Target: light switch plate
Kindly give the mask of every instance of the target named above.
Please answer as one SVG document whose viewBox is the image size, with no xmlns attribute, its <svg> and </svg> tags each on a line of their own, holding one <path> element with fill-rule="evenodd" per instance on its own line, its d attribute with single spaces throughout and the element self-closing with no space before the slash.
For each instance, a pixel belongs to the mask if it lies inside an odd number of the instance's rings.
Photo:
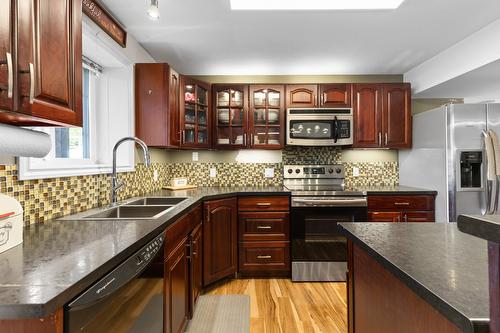
<svg viewBox="0 0 500 333">
<path fill-rule="evenodd" d="M 274 168 L 265 168 L 265 170 L 264 174 L 265 178 L 274 178 Z"/>
<path fill-rule="evenodd" d="M 360 175 L 360 171 L 358 167 L 353 167 L 353 176 L 355 177 L 359 177 Z"/>
<path fill-rule="evenodd" d="M 199 153 L 197 152 L 193 152 L 192 155 L 192 161 L 198 161 L 199 159 Z"/>
<path fill-rule="evenodd" d="M 210 177 L 215 178 L 217 175 L 217 169 L 215 168 L 210 168 Z"/>
</svg>

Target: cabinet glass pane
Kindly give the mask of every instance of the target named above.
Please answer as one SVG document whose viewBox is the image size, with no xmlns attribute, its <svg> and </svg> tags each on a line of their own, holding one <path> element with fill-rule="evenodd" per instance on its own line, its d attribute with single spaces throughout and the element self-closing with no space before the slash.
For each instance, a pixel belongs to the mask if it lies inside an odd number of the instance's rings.
<svg viewBox="0 0 500 333">
<path fill-rule="evenodd" d="M 256 124 L 265 125 L 266 123 L 266 109 L 255 109 L 254 112 L 254 124 L 258 125 Z"/>
<path fill-rule="evenodd" d="M 227 91 L 221 91 L 217 93 L 217 106 L 229 106 L 229 92 Z"/>
<path fill-rule="evenodd" d="M 195 105 L 191 104 L 186 104 L 185 107 L 184 121 L 187 123 L 194 123 L 195 121 L 195 113 L 196 115 L 195 109 Z"/>
<path fill-rule="evenodd" d="M 244 99 L 243 92 L 235 90 L 231 90 L 231 106 L 239 107 L 243 107 L 243 103 Z"/>
<path fill-rule="evenodd" d="M 184 134 L 184 142 L 187 143 L 194 143 L 195 139 L 195 130 L 194 126 L 188 125 L 190 126 L 186 126 Z"/>
<path fill-rule="evenodd" d="M 280 93 L 275 91 L 269 91 L 268 96 L 268 103 L 269 107 L 279 107 L 280 105 Z"/>
<path fill-rule="evenodd" d="M 268 120 L 269 124 L 279 124 L 280 120 L 280 110 L 276 109 L 269 109 L 268 112 Z"/>
<path fill-rule="evenodd" d="M 240 126 L 244 123 L 243 122 L 244 113 L 242 109 L 231 109 L 230 116 L 230 121 L 232 126 Z"/>
<path fill-rule="evenodd" d="M 253 93 L 254 102 L 254 106 L 258 107 L 259 106 L 263 107 L 265 106 L 266 94 L 264 91 L 257 91 Z"/>
<path fill-rule="evenodd" d="M 202 144 L 206 144 L 208 141 L 208 132 L 206 127 L 200 127 L 198 128 L 197 143 Z"/>
<path fill-rule="evenodd" d="M 206 125 L 207 123 L 207 112 L 206 107 L 199 107 L 197 115 L 198 118 L 197 123 L 200 125 Z"/>
<path fill-rule="evenodd" d="M 204 105 L 207 105 L 207 90 L 201 87 L 197 86 L 197 103 Z"/>
<path fill-rule="evenodd" d="M 233 127 L 232 130 L 231 140 L 231 144 L 238 145 L 243 145 L 244 143 L 244 131 L 242 127 Z"/>
<path fill-rule="evenodd" d="M 185 95 L 184 97 L 186 102 L 195 102 L 195 93 L 194 86 L 192 85 L 185 85 L 184 89 L 185 93 Z"/>
<path fill-rule="evenodd" d="M 281 136 L 280 133 L 280 127 L 269 127 L 268 130 L 268 144 L 271 145 L 279 145 Z"/>
<path fill-rule="evenodd" d="M 256 145 L 262 144 L 266 144 L 267 138 L 267 131 L 266 127 L 256 127 L 254 128 L 253 139 L 253 144 Z"/>
<path fill-rule="evenodd" d="M 229 127 L 219 127 L 217 131 L 217 144 L 230 144 L 231 130 Z"/>
<path fill-rule="evenodd" d="M 217 114 L 218 124 L 221 125 L 228 125 L 229 123 L 229 109 L 219 109 L 217 110 Z"/>
</svg>

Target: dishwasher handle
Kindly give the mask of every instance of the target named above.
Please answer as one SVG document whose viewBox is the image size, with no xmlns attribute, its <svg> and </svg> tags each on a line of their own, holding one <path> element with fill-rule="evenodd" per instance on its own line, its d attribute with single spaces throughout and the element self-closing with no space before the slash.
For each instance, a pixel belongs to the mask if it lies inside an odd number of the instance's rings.
<svg viewBox="0 0 500 333">
<path fill-rule="evenodd" d="M 112 271 L 95 283 L 76 299 L 67 305 L 68 309 L 79 310 L 91 306 L 103 300 L 127 284 L 144 271 L 154 258 L 156 254 L 160 251 L 164 241 L 164 234 L 162 233 L 139 250 L 134 254 L 128 258 Z"/>
</svg>

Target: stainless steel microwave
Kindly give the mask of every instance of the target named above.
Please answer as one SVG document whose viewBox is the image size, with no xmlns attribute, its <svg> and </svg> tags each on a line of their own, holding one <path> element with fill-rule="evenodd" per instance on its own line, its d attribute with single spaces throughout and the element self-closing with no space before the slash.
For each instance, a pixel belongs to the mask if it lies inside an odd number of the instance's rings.
<svg viewBox="0 0 500 333">
<path fill-rule="evenodd" d="M 330 146 L 353 145 L 353 111 L 349 108 L 289 108 L 287 111 L 287 120 L 286 141 L 287 145 L 312 146 Z"/>
</svg>

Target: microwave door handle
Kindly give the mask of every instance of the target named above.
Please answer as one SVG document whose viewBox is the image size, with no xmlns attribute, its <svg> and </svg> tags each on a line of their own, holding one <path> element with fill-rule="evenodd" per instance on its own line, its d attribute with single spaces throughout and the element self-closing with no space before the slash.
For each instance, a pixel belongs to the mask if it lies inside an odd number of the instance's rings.
<svg viewBox="0 0 500 333">
<path fill-rule="evenodd" d="M 337 116 L 335 116 L 334 119 L 334 143 L 337 143 L 338 139 L 338 134 L 339 136 L 338 129 L 338 123 Z"/>
</svg>

